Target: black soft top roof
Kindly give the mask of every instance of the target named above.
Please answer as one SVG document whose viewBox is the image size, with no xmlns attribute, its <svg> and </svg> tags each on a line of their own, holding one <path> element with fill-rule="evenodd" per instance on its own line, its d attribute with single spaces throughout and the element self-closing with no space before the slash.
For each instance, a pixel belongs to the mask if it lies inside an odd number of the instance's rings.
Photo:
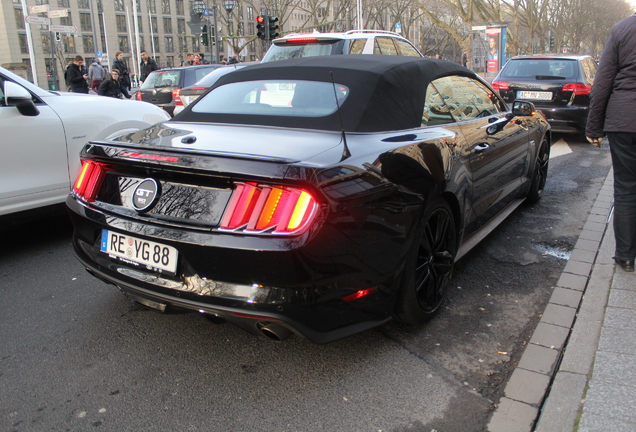
<svg viewBox="0 0 636 432">
<path fill-rule="evenodd" d="M 344 130 L 348 132 L 374 132 L 399 130 L 420 127 L 427 85 L 433 80 L 448 75 L 476 76 L 472 71 L 453 62 L 426 58 L 380 55 L 334 55 L 332 56 L 308 57 L 260 64 L 244 68 L 223 76 L 211 87 L 210 91 L 226 83 L 274 79 L 304 80 L 326 82 L 333 82 L 347 86 L 351 92 L 342 105 L 340 112 L 323 117 L 293 117 L 200 113 L 191 112 L 188 108 L 176 117 L 174 121 L 187 121 L 244 124 L 252 124 L 337 131 L 341 129 L 341 117 Z"/>
</svg>

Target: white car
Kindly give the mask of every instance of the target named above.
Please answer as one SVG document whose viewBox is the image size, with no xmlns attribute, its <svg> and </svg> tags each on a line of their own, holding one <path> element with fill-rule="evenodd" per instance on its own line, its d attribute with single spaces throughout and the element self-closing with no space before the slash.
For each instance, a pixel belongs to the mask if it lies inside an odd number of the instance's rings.
<svg viewBox="0 0 636 432">
<path fill-rule="evenodd" d="M 47 91 L 0 67 L 0 129 L 2 136 L 0 143 L 0 216 L 63 203 L 80 168 L 79 151 L 89 141 L 105 138 L 123 130 L 140 129 L 171 118 L 164 110 L 148 103 L 82 94 Z"/>
<path fill-rule="evenodd" d="M 311 33 L 291 34 L 275 39 L 263 59 L 263 63 L 300 57 L 306 57 L 345 54 L 360 54 L 393 55 L 423 57 L 418 49 L 408 40 L 397 33 L 378 30 L 353 30 L 342 33 L 321 33 L 317 32 Z"/>
</svg>

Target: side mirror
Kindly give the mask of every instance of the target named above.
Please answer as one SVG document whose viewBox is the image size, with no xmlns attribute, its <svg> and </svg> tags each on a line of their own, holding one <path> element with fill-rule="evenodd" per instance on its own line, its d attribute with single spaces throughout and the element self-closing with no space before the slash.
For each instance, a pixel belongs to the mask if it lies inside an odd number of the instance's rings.
<svg viewBox="0 0 636 432">
<path fill-rule="evenodd" d="M 11 81 L 4 81 L 4 88 L 5 104 L 8 106 L 15 106 L 20 113 L 25 116 L 38 116 L 39 111 L 33 102 L 32 95 L 23 87 Z"/>
<path fill-rule="evenodd" d="M 515 100 L 512 107 L 512 112 L 513 116 L 530 116 L 532 115 L 537 111 L 533 103 L 525 101 Z"/>
</svg>

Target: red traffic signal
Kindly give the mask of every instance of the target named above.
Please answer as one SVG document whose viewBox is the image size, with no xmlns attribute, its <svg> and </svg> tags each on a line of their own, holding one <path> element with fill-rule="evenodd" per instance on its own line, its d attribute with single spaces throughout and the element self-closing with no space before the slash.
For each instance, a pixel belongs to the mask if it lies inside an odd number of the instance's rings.
<svg viewBox="0 0 636 432">
<path fill-rule="evenodd" d="M 263 40 L 267 40 L 267 29 L 266 24 L 267 20 L 267 16 L 258 16 L 256 17 L 257 27 L 257 36 L 258 38 Z"/>
</svg>

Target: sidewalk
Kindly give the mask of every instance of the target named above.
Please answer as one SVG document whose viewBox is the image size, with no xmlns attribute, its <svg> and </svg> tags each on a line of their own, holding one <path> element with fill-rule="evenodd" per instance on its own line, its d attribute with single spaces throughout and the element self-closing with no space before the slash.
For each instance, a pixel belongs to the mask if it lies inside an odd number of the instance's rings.
<svg viewBox="0 0 636 432">
<path fill-rule="evenodd" d="M 616 267 L 613 258 L 615 244 L 611 219 L 614 173 L 610 170 L 567 264 L 539 323 L 505 389 L 504 394 L 488 426 L 489 432 L 503 432 L 636 431 L 636 273 L 627 273 Z"/>
</svg>

